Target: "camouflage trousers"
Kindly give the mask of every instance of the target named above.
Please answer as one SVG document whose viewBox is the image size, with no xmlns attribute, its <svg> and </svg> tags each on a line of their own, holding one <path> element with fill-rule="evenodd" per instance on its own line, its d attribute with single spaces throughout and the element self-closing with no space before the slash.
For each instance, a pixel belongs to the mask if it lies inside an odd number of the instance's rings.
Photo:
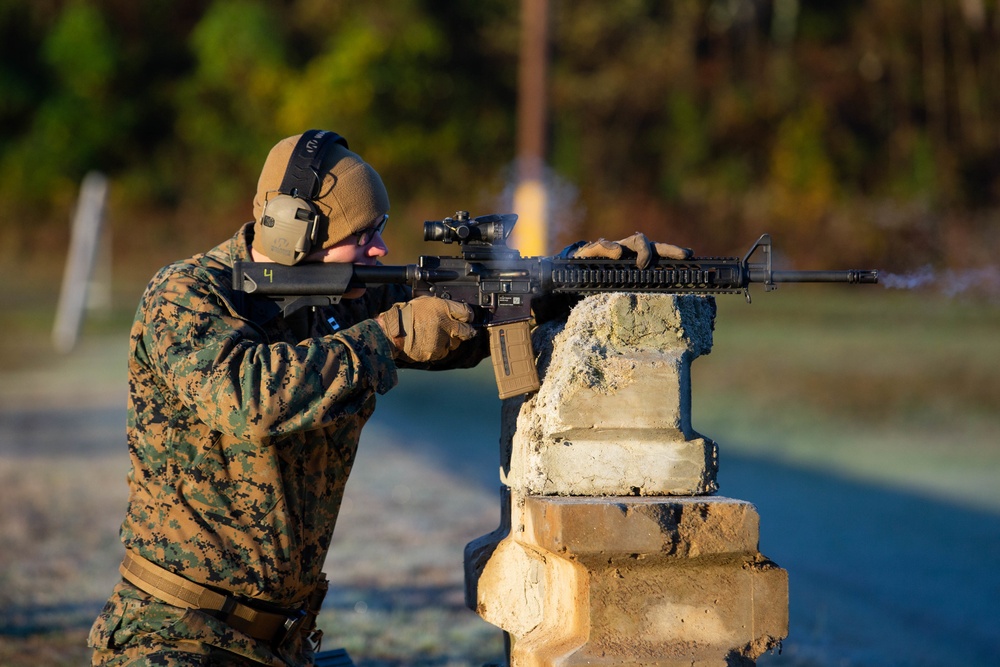
<svg viewBox="0 0 1000 667">
<path fill-rule="evenodd" d="M 87 644 L 94 650 L 91 664 L 95 667 L 255 667 L 311 667 L 313 654 L 307 642 L 298 639 L 280 650 L 235 630 L 212 616 L 197 610 L 180 608 L 156 600 L 125 581 L 117 586 L 91 629 Z"/>
</svg>

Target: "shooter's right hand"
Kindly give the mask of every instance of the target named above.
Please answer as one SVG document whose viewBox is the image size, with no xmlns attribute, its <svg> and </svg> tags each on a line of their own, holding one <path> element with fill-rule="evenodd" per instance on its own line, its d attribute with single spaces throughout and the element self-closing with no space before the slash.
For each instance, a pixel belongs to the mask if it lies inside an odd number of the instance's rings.
<svg viewBox="0 0 1000 667">
<path fill-rule="evenodd" d="M 378 315 L 376 320 L 394 347 L 394 359 L 417 363 L 437 361 L 443 359 L 463 342 L 474 337 L 478 331 L 471 324 L 475 315 L 469 305 L 460 302 L 429 296 L 420 296 L 408 302 L 394 304 L 389 310 Z"/>
</svg>

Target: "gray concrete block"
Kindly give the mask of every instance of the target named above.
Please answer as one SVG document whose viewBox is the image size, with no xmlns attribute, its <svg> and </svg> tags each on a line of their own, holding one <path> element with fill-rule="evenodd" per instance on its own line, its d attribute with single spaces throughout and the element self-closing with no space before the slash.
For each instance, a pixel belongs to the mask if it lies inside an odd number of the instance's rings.
<svg viewBox="0 0 1000 667">
<path fill-rule="evenodd" d="M 717 444 L 695 432 L 690 423 L 690 361 L 711 349 L 716 304 L 711 297 L 612 293 L 591 296 L 580 302 L 563 326 L 551 325 L 536 331 L 535 350 L 552 350 L 551 355 L 543 354 L 540 362 L 541 388 L 534 396 L 506 402 L 502 448 L 508 455 L 505 465 L 506 483 L 519 493 L 545 495 L 696 495 L 716 491 Z"/>
</svg>

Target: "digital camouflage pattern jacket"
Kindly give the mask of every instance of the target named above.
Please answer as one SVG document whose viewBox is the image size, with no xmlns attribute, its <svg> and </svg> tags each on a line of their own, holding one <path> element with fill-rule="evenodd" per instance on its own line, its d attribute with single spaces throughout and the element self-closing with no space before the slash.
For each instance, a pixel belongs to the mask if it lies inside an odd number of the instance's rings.
<svg viewBox="0 0 1000 667">
<path fill-rule="evenodd" d="M 130 335 L 127 435 L 131 464 L 128 505 L 120 536 L 127 549 L 188 579 L 282 607 L 293 607 L 305 598 L 319 580 L 362 428 L 375 409 L 376 397 L 396 385 L 397 376 L 389 342 L 372 317 L 409 296 L 404 286 L 372 286 L 362 298 L 320 310 L 295 333 L 288 322 L 267 312 L 267 304 L 233 291 L 231 273 L 234 259 L 249 260 L 253 225 L 247 224 L 228 241 L 203 254 L 166 266 L 155 275 L 142 297 Z M 191 627 L 191 613 L 165 607 L 125 583 L 118 588 L 90 634 L 97 663 L 104 648 L 125 649 L 150 642 L 183 641 L 232 648 L 265 664 L 285 665 L 265 647 L 206 615 Z M 472 367 L 489 353 L 484 334 L 470 341 L 431 368 Z M 149 619 L 166 615 L 149 630 Z"/>
</svg>

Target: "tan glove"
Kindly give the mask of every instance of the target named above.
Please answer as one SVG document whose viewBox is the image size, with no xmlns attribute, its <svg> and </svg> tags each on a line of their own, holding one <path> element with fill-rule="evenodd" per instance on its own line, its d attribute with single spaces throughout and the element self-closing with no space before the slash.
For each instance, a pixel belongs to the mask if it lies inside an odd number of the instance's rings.
<svg viewBox="0 0 1000 667">
<path fill-rule="evenodd" d="M 395 348 L 394 359 L 420 363 L 443 359 L 463 342 L 474 337 L 478 331 L 471 324 L 474 314 L 470 306 L 463 303 L 431 296 L 422 296 L 405 303 L 394 304 L 389 310 L 378 315 L 376 320 Z"/>
<path fill-rule="evenodd" d="M 649 265 L 654 255 L 662 258 L 673 259 L 687 259 L 693 256 L 693 250 L 671 244 L 658 242 L 651 242 L 643 233 L 637 232 L 631 236 L 614 242 L 602 238 L 597 241 L 588 243 L 574 250 L 570 256 L 577 258 L 600 258 L 616 260 L 634 256 L 638 267 L 645 268 Z"/>
</svg>

